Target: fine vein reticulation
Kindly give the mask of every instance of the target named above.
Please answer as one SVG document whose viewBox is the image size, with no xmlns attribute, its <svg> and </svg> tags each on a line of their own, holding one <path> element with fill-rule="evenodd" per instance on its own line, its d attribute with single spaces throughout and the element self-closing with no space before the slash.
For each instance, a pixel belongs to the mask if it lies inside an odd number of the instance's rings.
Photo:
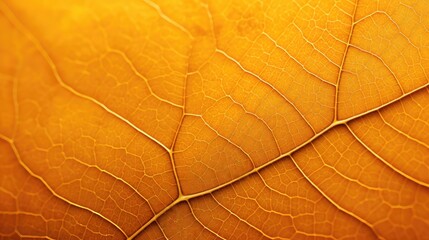
<svg viewBox="0 0 429 240">
<path fill-rule="evenodd" d="M 381 1 L 239 1 L 232 3 L 220 1 L 203 1 L 190 4 L 182 1 L 144 1 L 122 3 L 86 2 L 47 2 L 36 6 L 10 1 L 0 3 L 0 31 L 6 33 L 0 48 L 0 101 L 5 103 L 0 118 L 0 158 L 2 162 L 0 182 L 0 233 L 3 238 L 164 239 L 333 239 L 344 238 L 367 239 L 425 239 L 429 228 L 429 158 L 429 79 L 426 72 L 429 67 L 429 22 L 422 16 L 429 8 L 425 1 L 401 2 Z M 52 17 L 59 20 L 53 26 Z"/>
</svg>

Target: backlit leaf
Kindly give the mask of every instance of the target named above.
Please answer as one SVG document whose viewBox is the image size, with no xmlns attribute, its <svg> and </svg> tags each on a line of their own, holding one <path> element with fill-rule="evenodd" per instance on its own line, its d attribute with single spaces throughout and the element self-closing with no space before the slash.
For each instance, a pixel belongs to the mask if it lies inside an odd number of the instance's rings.
<svg viewBox="0 0 429 240">
<path fill-rule="evenodd" d="M 0 7 L 0 238 L 97 239 L 424 239 L 429 237 L 429 19 L 429 3 L 425 0 L 390 1 L 386 0 L 201 1 L 194 0 L 46 1 L 1 1 Z"/>
</svg>

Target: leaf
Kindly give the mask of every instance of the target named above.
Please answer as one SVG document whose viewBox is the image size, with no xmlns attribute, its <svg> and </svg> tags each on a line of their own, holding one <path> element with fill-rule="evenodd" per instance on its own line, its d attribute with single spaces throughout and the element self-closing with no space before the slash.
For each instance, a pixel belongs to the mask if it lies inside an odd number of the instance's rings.
<svg viewBox="0 0 429 240">
<path fill-rule="evenodd" d="M 405 1 L 207 1 L 48 1 L 38 2 L 8 1 L 0 2 L 0 42 L 0 233 L 2 238 L 163 239 L 289 239 L 326 238 L 381 239 L 427 239 L 429 235 L 429 101 L 429 18 L 425 17 L 429 5 L 425 0 Z"/>
</svg>

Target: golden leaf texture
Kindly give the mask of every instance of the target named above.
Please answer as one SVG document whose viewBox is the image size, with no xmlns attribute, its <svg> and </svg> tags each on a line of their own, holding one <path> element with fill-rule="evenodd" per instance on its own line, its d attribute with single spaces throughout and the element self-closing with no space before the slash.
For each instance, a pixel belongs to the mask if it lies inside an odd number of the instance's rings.
<svg viewBox="0 0 429 240">
<path fill-rule="evenodd" d="M 425 0 L 239 0 L 229 1 L 219 0 L 35 1 L 5 1 L 0 2 L 0 234 L 3 239 L 336 239 L 429 239 L 429 2 Z"/>
</svg>

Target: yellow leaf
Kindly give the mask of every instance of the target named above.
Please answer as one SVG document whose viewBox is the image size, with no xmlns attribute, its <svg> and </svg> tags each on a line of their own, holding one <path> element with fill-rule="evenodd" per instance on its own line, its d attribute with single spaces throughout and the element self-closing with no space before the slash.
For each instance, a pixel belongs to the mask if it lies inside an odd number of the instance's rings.
<svg viewBox="0 0 429 240">
<path fill-rule="evenodd" d="M 427 239 L 429 235 L 429 38 L 429 4 L 426 0 L 246 1 L 149 0 L 109 1 L 0 1 L 0 238 L 95 239 L 292 239 Z"/>
</svg>

